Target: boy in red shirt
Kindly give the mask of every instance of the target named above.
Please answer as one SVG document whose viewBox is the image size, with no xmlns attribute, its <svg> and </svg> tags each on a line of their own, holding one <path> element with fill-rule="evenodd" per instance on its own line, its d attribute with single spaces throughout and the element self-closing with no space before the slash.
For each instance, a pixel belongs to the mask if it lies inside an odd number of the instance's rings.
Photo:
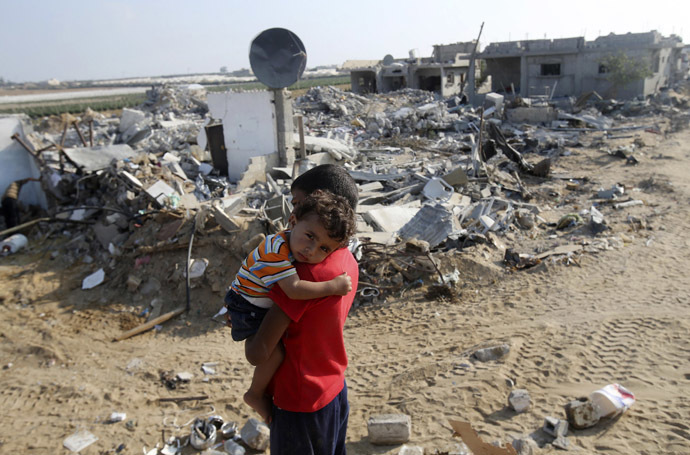
<svg viewBox="0 0 690 455">
<path fill-rule="evenodd" d="M 255 337 L 246 346 L 246 355 L 251 364 L 257 365 L 264 362 L 282 339 L 285 350 L 285 357 L 271 383 L 273 406 L 271 425 L 271 453 L 277 455 L 340 455 L 346 453 L 345 444 L 349 410 L 344 372 L 348 365 L 343 336 L 343 327 L 355 295 L 358 283 L 358 265 L 349 250 L 342 248 L 335 251 L 319 264 L 296 263 L 296 268 L 300 278 L 311 281 L 327 281 L 345 272 L 352 279 L 352 289 L 346 296 L 332 296 L 305 301 L 291 299 L 275 285 L 268 296 L 276 303 L 268 311 Z M 295 180 L 292 187 L 293 203 L 297 207 L 306 196 L 316 189 L 325 189 L 345 197 L 354 210 L 357 202 L 357 188 L 354 181 L 344 168 L 333 165 L 323 165 L 312 169 Z"/>
<path fill-rule="evenodd" d="M 279 288 L 290 298 L 299 301 L 336 295 L 347 295 L 351 290 L 351 280 L 345 272 L 325 280 L 312 281 L 300 279 L 292 262 L 319 264 L 332 253 L 348 243 L 355 230 L 355 219 L 354 212 L 345 199 L 326 191 L 318 190 L 306 197 L 293 211 L 289 219 L 290 229 L 269 236 L 247 256 L 237 274 L 225 299 L 232 324 L 232 336 L 235 341 L 246 340 L 250 343 L 264 316 L 273 303 L 268 294 L 273 287 Z M 270 422 L 272 403 L 266 395 L 266 388 L 283 360 L 282 344 L 278 344 L 266 360 L 256 366 L 250 387 L 244 396 L 245 402 L 258 412 L 265 421 Z"/>
</svg>

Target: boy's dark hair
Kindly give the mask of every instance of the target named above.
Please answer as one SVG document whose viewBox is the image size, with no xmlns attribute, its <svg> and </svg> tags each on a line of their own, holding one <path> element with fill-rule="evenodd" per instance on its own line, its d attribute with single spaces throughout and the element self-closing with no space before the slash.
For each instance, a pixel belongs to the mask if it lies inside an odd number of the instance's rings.
<svg viewBox="0 0 690 455">
<path fill-rule="evenodd" d="M 328 191 L 320 190 L 316 190 L 310 194 L 299 204 L 294 209 L 293 214 L 297 220 L 299 220 L 312 213 L 317 215 L 321 224 L 328 233 L 329 237 L 339 242 L 341 246 L 346 246 L 356 230 L 356 223 L 354 211 L 348 202 L 346 198 L 334 194 Z"/>
<path fill-rule="evenodd" d="M 344 167 L 333 164 L 323 164 L 315 167 L 298 176 L 293 182 L 291 186 L 291 190 L 302 190 L 307 196 L 317 190 L 324 190 L 345 198 L 353 210 L 355 210 L 358 202 L 358 188 L 353 178 Z"/>
</svg>

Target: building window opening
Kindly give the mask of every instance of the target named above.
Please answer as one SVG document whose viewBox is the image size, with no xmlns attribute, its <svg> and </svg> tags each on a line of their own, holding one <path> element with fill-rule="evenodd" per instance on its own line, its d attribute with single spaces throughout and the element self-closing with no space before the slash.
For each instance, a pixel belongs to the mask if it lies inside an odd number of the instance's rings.
<svg viewBox="0 0 690 455">
<path fill-rule="evenodd" d="M 601 74 L 605 74 L 609 72 L 608 68 L 606 65 L 602 64 L 600 64 L 598 69 L 598 73 Z"/>
<path fill-rule="evenodd" d="M 561 64 L 559 63 L 555 63 L 553 64 L 541 64 L 541 76 L 560 76 L 561 74 Z"/>
<path fill-rule="evenodd" d="M 449 73 L 447 76 L 447 84 L 454 84 L 454 73 Z"/>
</svg>

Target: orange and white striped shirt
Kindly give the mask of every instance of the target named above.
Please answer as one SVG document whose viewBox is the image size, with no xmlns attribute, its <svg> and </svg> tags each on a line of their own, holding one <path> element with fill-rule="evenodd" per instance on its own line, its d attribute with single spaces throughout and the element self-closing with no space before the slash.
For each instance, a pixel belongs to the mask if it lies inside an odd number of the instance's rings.
<svg viewBox="0 0 690 455">
<path fill-rule="evenodd" d="M 283 231 L 267 236 L 265 240 L 247 256 L 231 285 L 232 289 L 253 304 L 266 309 L 271 306 L 272 302 L 267 296 L 272 286 L 279 281 L 295 274 L 296 270 L 293 265 L 294 259 L 288 244 L 289 231 Z"/>
</svg>

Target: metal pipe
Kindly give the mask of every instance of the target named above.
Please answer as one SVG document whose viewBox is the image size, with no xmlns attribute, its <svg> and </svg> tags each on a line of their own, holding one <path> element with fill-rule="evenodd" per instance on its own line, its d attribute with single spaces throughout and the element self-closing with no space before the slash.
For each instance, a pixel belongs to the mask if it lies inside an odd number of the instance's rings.
<svg viewBox="0 0 690 455">
<path fill-rule="evenodd" d="M 87 143 L 78 126 L 78 121 L 76 120 L 75 119 L 72 123 L 84 147 L 85 146 L 86 148 L 87 144 Z"/>
<path fill-rule="evenodd" d="M 44 166 L 45 164 L 43 161 L 29 145 L 20 137 L 18 133 L 15 133 L 10 137 L 19 143 L 40 165 Z"/>
<path fill-rule="evenodd" d="M 67 122 L 64 126 L 63 132 L 62 135 L 60 142 L 60 147 L 64 146 L 64 144 L 68 127 L 69 127 L 69 124 Z"/>
</svg>

